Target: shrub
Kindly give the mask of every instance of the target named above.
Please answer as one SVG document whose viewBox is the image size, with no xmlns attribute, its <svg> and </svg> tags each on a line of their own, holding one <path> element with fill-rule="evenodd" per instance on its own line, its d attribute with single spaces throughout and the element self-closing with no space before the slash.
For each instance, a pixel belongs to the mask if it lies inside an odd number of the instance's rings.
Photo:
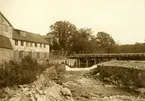
<svg viewBox="0 0 145 101">
<path fill-rule="evenodd" d="M 47 72 L 45 74 L 46 77 L 49 77 L 47 78 L 53 80 L 57 83 L 62 84 L 62 83 L 64 79 L 65 68 L 64 65 L 58 64 L 52 65 L 47 63 L 39 64 L 38 63 L 36 60 L 37 59 L 32 59 L 31 57 L 27 56 L 23 58 L 20 63 L 18 63 L 14 61 L 5 62 L 4 67 L 2 68 L 0 68 L 0 87 L 4 87 L 11 86 L 11 87 L 17 85 L 21 85 L 30 83 L 35 82 L 33 81 L 37 79 L 41 73 L 42 74 L 47 68 Z"/>
<path fill-rule="evenodd" d="M 55 68 L 57 73 L 57 77 L 58 79 L 56 83 L 61 84 L 64 82 L 65 82 L 65 75 L 64 77 L 66 70 L 64 65 L 56 65 Z"/>
<path fill-rule="evenodd" d="M 0 87 L 12 86 L 17 85 L 25 84 L 33 82 L 35 79 L 36 81 L 36 76 L 42 73 L 47 67 L 48 66 L 38 64 L 36 60 L 31 58 L 32 57 L 27 56 L 25 57 L 24 57 L 20 63 L 18 63 L 14 61 L 9 61 L 9 63 L 5 62 L 5 66 L 2 68 L 0 68 Z"/>
<path fill-rule="evenodd" d="M 64 65 L 59 64 L 55 64 L 57 65 L 54 65 L 47 69 L 47 73 L 46 76 L 50 79 L 55 81 L 56 83 L 61 84 L 65 81 L 65 75 L 64 77 L 65 73 L 65 69 Z"/>
</svg>

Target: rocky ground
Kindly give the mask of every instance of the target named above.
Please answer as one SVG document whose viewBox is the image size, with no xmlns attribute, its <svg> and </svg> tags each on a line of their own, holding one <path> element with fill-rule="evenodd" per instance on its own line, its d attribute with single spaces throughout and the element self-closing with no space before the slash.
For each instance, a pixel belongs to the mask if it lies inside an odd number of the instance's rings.
<svg viewBox="0 0 145 101">
<path fill-rule="evenodd" d="M 117 87 L 116 86 L 107 84 L 95 79 L 88 75 L 89 74 L 91 69 L 97 68 L 96 64 L 94 67 L 88 68 L 82 69 L 84 68 L 78 68 L 74 69 L 67 67 L 66 68 L 67 73 L 63 76 L 65 76 L 65 82 L 64 82 L 61 84 L 56 84 L 54 81 L 50 80 L 48 74 L 51 74 L 48 72 L 53 71 L 50 69 L 45 71 L 42 75 L 38 76 L 38 79 L 34 82 L 30 84 L 20 85 L 19 86 L 10 88 L 11 87 L 7 87 L 2 90 L 0 90 L 1 95 L 0 96 L 1 97 L 0 101 L 145 101 L 145 99 L 144 94 L 136 93 L 131 92 L 121 88 Z"/>
<path fill-rule="evenodd" d="M 94 79 L 87 75 L 85 74 L 88 74 L 90 69 L 92 69 L 96 67 L 97 66 L 93 66 L 92 68 L 85 69 L 79 68 L 81 69 L 72 69 L 68 67 L 67 68 L 68 74 L 66 76 L 66 81 L 68 81 L 64 83 L 64 86 L 71 90 L 73 97 L 75 101 L 145 101 L 144 95 L 142 94 L 131 92 L 125 89 L 120 88 L 113 85 L 109 85 L 98 80 Z"/>
<path fill-rule="evenodd" d="M 49 68 L 43 73 L 39 76 L 38 75 L 37 80 L 30 84 L 18 85 L 20 86 L 12 87 L 7 87 L 3 89 L 0 90 L 4 92 L 1 92 L 1 94 L 4 95 L 0 97 L 0 101 L 74 101 L 72 97 L 71 91 L 65 87 L 61 85 L 57 84 L 52 80 L 49 78 L 50 74 L 51 71 L 52 73 L 53 68 L 56 68 L 53 66 L 51 67 L 52 69 Z M 53 71 L 54 76 L 52 77 L 56 77 L 54 75 L 55 75 Z"/>
</svg>

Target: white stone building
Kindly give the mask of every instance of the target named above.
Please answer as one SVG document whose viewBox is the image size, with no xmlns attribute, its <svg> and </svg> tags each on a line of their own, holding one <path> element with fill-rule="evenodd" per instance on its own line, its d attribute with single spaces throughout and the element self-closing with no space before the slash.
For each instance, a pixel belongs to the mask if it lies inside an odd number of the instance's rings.
<svg viewBox="0 0 145 101">
<path fill-rule="evenodd" d="M 0 11 L 0 61 L 14 59 L 18 60 L 23 57 L 27 55 L 28 55 L 34 58 L 41 59 L 47 59 L 49 56 L 49 42 L 43 38 L 45 37 L 39 34 L 31 33 L 26 31 L 18 30 L 20 29 L 15 29 L 11 24 L 4 16 Z"/>
</svg>

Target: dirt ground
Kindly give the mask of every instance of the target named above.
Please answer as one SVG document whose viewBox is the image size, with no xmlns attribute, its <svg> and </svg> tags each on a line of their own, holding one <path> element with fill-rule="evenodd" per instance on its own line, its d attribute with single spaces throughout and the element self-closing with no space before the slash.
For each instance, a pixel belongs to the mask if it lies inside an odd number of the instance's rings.
<svg viewBox="0 0 145 101">
<path fill-rule="evenodd" d="M 135 93 L 128 91 L 125 89 L 120 88 L 113 85 L 109 85 L 93 78 L 86 75 L 87 74 L 89 73 L 89 70 L 77 69 L 70 69 L 70 71 L 68 67 L 67 66 L 68 72 L 65 76 L 66 80 L 66 81 L 63 85 L 71 90 L 73 97 L 75 101 L 145 101 L 145 97 L 142 97 L 145 95 Z"/>
</svg>

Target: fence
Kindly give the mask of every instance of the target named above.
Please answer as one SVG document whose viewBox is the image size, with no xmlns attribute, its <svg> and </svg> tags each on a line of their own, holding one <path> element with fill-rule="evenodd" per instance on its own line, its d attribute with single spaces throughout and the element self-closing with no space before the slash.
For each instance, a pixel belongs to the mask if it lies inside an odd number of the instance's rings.
<svg viewBox="0 0 145 101">
<path fill-rule="evenodd" d="M 75 65 L 77 61 L 77 59 L 70 59 L 57 55 L 51 55 L 48 60 L 49 60 L 49 63 L 54 64 L 59 64 L 64 63 L 70 66 L 75 66 Z"/>
</svg>

